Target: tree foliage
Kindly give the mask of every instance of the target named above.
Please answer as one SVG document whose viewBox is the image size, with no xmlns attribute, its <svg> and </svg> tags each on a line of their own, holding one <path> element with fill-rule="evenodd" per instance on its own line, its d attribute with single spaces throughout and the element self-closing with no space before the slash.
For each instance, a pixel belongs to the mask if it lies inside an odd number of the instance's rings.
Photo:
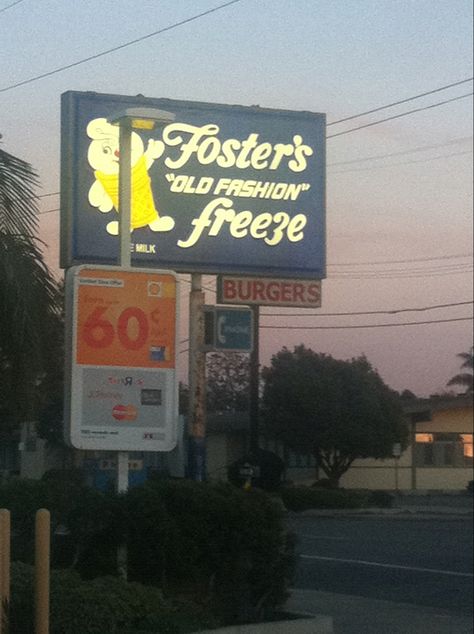
<svg viewBox="0 0 474 634">
<path fill-rule="evenodd" d="M 207 405 L 208 411 L 220 412 L 227 411 L 244 411 L 249 409 L 249 388 L 250 366 L 249 355 L 236 352 L 214 352 L 207 355 L 206 363 Z"/>
<path fill-rule="evenodd" d="M 38 209 L 35 191 L 38 185 L 37 175 L 29 164 L 9 154 L 0 148 L 0 370 L 2 377 L 0 392 L 0 412 L 3 429 L 15 426 L 19 420 L 31 419 L 37 408 L 38 388 L 48 369 L 56 360 L 54 353 L 54 332 L 58 324 L 59 308 L 58 288 L 55 280 L 44 261 L 39 242 L 36 237 L 38 226 L 37 215 Z"/>
<path fill-rule="evenodd" d="M 264 369 L 263 415 L 267 432 L 278 438 L 294 451 L 301 454 L 313 453 L 318 464 L 333 486 L 337 486 L 340 478 L 357 458 L 385 458 L 391 456 L 393 444 L 400 441 L 406 447 L 408 432 L 402 414 L 398 395 L 387 386 L 365 357 L 355 358 L 349 361 L 336 360 L 330 356 L 316 353 L 300 344 L 293 352 L 285 348 L 272 357 L 271 366 Z"/>
<path fill-rule="evenodd" d="M 471 347 L 470 351 L 457 354 L 458 358 L 462 359 L 461 369 L 465 369 L 467 371 L 456 374 L 454 377 L 453 376 L 447 384 L 448 386 L 457 385 L 463 387 L 466 394 L 471 394 L 474 390 L 474 378 L 473 374 L 474 366 L 474 347 Z"/>
</svg>

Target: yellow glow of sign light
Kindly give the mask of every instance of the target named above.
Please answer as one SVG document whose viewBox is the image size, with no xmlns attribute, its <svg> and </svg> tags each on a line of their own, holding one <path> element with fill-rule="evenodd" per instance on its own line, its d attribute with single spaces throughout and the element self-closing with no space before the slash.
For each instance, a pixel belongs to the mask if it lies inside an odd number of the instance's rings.
<svg viewBox="0 0 474 634">
<path fill-rule="evenodd" d="M 151 129 L 153 129 L 155 125 L 155 121 L 151 119 L 132 119 L 131 121 L 131 125 L 133 129 L 153 130 Z"/>
</svg>

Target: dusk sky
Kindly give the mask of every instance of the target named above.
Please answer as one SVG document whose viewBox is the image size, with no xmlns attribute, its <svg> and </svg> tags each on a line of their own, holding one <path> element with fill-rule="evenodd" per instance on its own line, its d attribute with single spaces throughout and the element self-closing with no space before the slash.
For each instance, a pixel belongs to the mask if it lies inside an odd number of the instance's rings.
<svg viewBox="0 0 474 634">
<path fill-rule="evenodd" d="M 323 306 L 318 310 L 261 308 L 261 360 L 264 365 L 284 345 L 291 348 L 299 343 L 342 359 L 364 354 L 393 389 L 409 389 L 421 397 L 445 390 L 447 381 L 460 369 L 456 353 L 467 352 L 472 344 L 472 174 L 473 8 L 471 0 L 239 0 L 231 3 L 223 0 L 84 0 L 78 3 L 67 0 L 0 0 L 0 130 L 4 150 L 31 163 L 41 177 L 41 236 L 49 266 L 59 275 L 60 94 L 69 90 L 135 95 L 326 113 L 328 123 L 404 100 L 410 101 L 327 127 L 327 278 L 323 283 Z M 182 304 L 185 309 L 190 284 L 182 282 Z M 356 130 L 346 131 L 391 117 L 390 121 Z M 180 354 L 181 373 L 184 377 L 187 353 Z M 187 339 L 187 321 L 183 317 L 181 340 Z M 205 277 L 206 288 L 216 286 L 213 277 Z M 214 303 L 215 295 L 208 290 L 205 302 Z M 178 25 L 213 8 L 217 10 Z"/>
</svg>

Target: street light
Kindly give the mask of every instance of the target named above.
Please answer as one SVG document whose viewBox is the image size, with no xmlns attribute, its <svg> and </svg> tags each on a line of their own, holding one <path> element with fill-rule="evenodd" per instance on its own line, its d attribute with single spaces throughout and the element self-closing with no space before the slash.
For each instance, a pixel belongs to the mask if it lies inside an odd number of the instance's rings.
<svg viewBox="0 0 474 634">
<path fill-rule="evenodd" d="M 142 108 L 127 108 L 112 114 L 108 119 L 109 123 L 119 126 L 119 149 L 120 153 L 119 170 L 119 199 L 118 203 L 120 247 L 119 256 L 119 265 L 128 268 L 131 264 L 131 244 L 130 235 L 131 213 L 131 137 L 133 129 L 137 129 L 150 131 L 157 127 L 167 125 L 175 120 L 175 114 L 161 109 L 144 107 Z"/>
<path fill-rule="evenodd" d="M 120 154 L 119 167 L 119 197 L 118 201 L 120 246 L 119 255 L 119 267 L 131 267 L 131 240 L 130 236 L 131 216 L 131 191 L 132 187 L 131 170 L 131 137 L 133 129 L 152 130 L 158 126 L 163 126 L 174 121 L 176 117 L 173 113 L 154 108 L 126 108 L 109 116 L 108 121 L 113 125 L 119 125 L 119 150 Z M 125 492 L 128 488 L 128 452 L 119 450 L 117 464 L 117 492 Z"/>
</svg>

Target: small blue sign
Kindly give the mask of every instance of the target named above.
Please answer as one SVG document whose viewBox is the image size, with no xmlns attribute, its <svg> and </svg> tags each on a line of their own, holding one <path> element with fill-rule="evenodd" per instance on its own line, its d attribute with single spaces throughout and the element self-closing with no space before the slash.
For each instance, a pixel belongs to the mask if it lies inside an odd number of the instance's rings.
<svg viewBox="0 0 474 634">
<path fill-rule="evenodd" d="M 215 337 L 214 346 L 216 350 L 221 350 L 245 352 L 251 352 L 253 345 L 253 315 L 251 309 L 237 309 L 221 308 L 215 307 Z"/>
</svg>

